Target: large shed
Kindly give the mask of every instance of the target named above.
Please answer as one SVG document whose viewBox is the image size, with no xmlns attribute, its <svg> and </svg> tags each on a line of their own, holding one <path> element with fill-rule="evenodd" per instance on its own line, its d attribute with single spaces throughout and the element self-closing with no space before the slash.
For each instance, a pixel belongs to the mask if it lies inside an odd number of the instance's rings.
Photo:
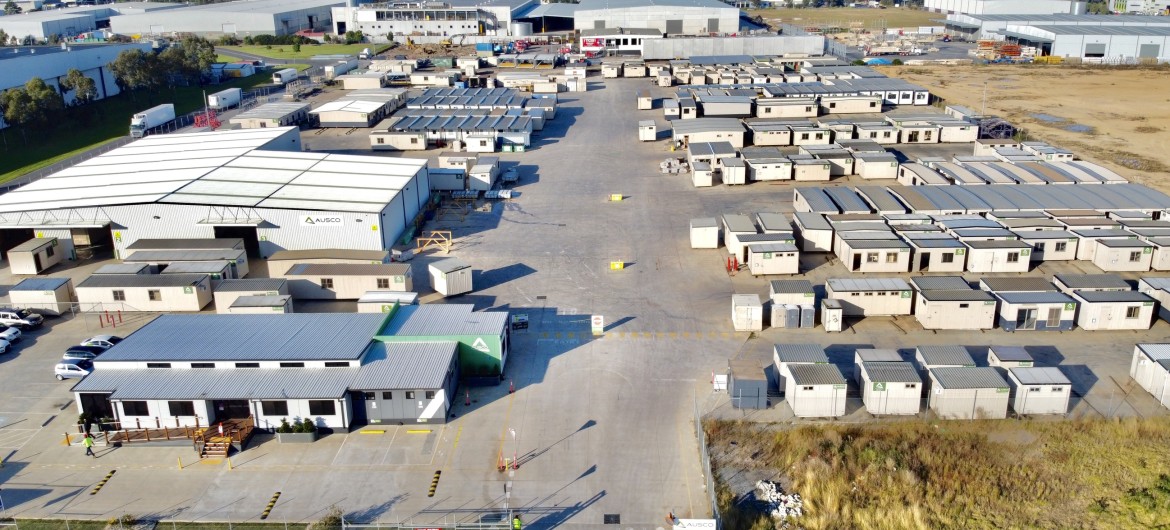
<svg viewBox="0 0 1170 530">
<path fill-rule="evenodd" d="M 943 367 L 929 370 L 931 389 L 929 396 L 929 407 L 940 419 L 1006 419 L 1011 387 L 994 367 Z"/>
</svg>

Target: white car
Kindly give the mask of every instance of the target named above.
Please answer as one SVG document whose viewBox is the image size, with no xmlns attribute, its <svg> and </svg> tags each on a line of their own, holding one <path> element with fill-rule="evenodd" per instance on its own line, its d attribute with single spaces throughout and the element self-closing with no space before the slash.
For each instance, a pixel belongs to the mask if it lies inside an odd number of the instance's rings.
<svg viewBox="0 0 1170 530">
<path fill-rule="evenodd" d="M 121 337 L 110 335 L 100 335 L 89 338 L 79 344 L 83 346 L 94 346 L 106 349 L 111 348 L 123 340 Z"/>
<path fill-rule="evenodd" d="M 22 333 L 17 327 L 0 324 L 0 339 L 5 339 L 10 345 L 20 341 L 22 337 Z"/>
<path fill-rule="evenodd" d="M 90 361 L 81 359 L 64 359 L 56 365 L 54 370 L 55 376 L 58 381 L 74 378 L 83 378 L 93 371 L 93 366 Z"/>
<path fill-rule="evenodd" d="M 44 321 L 44 317 L 38 314 L 29 311 L 25 309 L 0 308 L 0 324 L 16 327 L 25 330 L 40 327 Z"/>
</svg>

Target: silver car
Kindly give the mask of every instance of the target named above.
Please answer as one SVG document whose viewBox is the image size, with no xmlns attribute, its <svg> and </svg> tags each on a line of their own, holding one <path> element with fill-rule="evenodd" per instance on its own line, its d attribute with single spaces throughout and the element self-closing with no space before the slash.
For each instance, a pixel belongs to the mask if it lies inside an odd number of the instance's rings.
<svg viewBox="0 0 1170 530">
<path fill-rule="evenodd" d="M 73 378 L 83 378 L 93 371 L 93 365 L 90 361 L 82 359 L 64 359 L 55 366 L 55 378 L 60 381 Z"/>
</svg>

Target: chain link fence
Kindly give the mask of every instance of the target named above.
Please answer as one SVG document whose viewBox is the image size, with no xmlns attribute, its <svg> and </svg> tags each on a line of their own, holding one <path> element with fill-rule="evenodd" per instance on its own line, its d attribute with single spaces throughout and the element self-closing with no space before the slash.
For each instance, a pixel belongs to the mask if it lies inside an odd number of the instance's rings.
<svg viewBox="0 0 1170 530">
<path fill-rule="evenodd" d="M 712 515 L 716 522 L 716 526 L 717 530 L 722 529 L 722 521 L 718 506 L 710 455 L 709 454 L 705 433 L 702 423 L 702 414 L 700 410 L 697 393 L 694 398 L 694 422 L 696 435 L 699 448 L 701 463 L 701 467 L 705 482 L 704 486 L 708 496 L 708 500 L 711 506 Z"/>
</svg>

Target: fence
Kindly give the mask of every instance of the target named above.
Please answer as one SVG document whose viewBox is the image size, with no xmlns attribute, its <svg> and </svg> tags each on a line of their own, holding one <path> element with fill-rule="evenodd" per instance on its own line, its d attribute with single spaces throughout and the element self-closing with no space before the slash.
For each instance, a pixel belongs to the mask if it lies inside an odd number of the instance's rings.
<svg viewBox="0 0 1170 530">
<path fill-rule="evenodd" d="M 705 487 L 711 507 L 713 517 L 716 522 L 716 530 L 722 529 L 722 522 L 718 506 L 711 461 L 702 422 L 702 418 L 696 393 L 694 397 L 694 422 L 697 440 L 699 447 L 702 470 L 705 481 Z"/>
<path fill-rule="evenodd" d="M 383 523 L 378 521 L 366 523 L 358 523 L 347 521 L 343 516 L 342 525 L 343 530 L 357 529 L 404 530 L 511 530 L 511 511 L 502 517 L 503 521 L 496 523 L 448 523 L 421 525 L 406 523 L 400 521 Z"/>
</svg>

